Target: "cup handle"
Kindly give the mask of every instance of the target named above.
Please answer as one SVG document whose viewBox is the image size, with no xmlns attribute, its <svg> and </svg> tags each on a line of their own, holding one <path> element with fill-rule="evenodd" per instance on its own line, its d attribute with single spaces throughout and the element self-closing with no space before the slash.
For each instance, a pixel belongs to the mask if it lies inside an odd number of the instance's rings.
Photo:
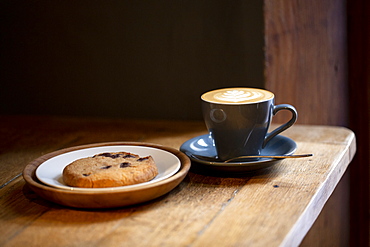
<svg viewBox="0 0 370 247">
<path fill-rule="evenodd" d="M 298 114 L 295 108 L 292 106 L 288 104 L 281 104 L 279 105 L 273 106 L 273 115 L 275 115 L 278 111 L 283 110 L 289 110 L 292 114 L 292 116 L 290 120 L 284 124 L 278 127 L 271 132 L 266 135 L 263 145 L 263 149 L 269 141 L 275 136 L 280 133 L 292 126 L 296 121 L 298 116 Z"/>
</svg>

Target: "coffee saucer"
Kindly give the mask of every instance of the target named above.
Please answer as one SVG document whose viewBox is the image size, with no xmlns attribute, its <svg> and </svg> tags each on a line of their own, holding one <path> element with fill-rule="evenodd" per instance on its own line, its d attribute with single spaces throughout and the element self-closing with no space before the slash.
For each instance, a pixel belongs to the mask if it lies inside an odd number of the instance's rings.
<svg viewBox="0 0 370 247">
<path fill-rule="evenodd" d="M 182 144 L 179 150 L 183 152 L 195 163 L 193 167 L 208 171 L 234 173 L 241 173 L 253 171 L 269 167 L 278 163 L 283 159 L 265 158 L 261 158 L 255 161 L 235 162 L 229 162 L 227 163 L 215 161 L 211 161 L 197 157 L 206 157 L 211 159 L 216 157 L 217 153 L 212 138 L 208 133 L 191 139 Z M 270 140 L 262 151 L 260 155 L 291 155 L 296 151 L 297 145 L 293 140 L 285 136 L 277 135 Z M 197 156 L 196 159 L 193 155 Z"/>
</svg>

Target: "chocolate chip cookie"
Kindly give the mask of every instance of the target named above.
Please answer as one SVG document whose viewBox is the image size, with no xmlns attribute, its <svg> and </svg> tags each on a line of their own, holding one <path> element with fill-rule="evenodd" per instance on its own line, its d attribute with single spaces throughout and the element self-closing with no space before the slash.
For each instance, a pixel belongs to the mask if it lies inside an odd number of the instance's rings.
<svg viewBox="0 0 370 247">
<path fill-rule="evenodd" d="M 123 186 L 136 184 L 150 181 L 158 175 L 158 170 L 152 156 L 141 157 L 138 155 L 126 152 L 114 152 L 110 153 L 102 153 L 89 157 L 76 160 L 65 167 L 63 171 L 63 179 L 66 185 L 74 187 L 89 188 L 101 188 Z"/>
</svg>

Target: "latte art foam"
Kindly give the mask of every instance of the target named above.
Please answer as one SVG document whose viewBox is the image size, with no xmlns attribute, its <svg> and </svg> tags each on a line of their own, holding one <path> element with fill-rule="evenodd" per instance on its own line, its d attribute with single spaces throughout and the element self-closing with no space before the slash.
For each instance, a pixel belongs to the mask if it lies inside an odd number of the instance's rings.
<svg viewBox="0 0 370 247">
<path fill-rule="evenodd" d="M 273 93 L 265 90 L 252 88 L 225 88 L 227 89 L 222 89 L 211 91 L 206 93 L 201 96 L 202 100 L 213 103 L 235 104 L 252 103 L 260 102 L 272 99 L 274 97 Z"/>
<path fill-rule="evenodd" d="M 237 102 L 253 100 L 264 97 L 262 96 L 264 95 L 260 92 L 247 92 L 243 90 L 233 90 L 229 91 L 218 93 L 214 95 L 214 98 L 221 101 L 232 102 Z"/>
</svg>

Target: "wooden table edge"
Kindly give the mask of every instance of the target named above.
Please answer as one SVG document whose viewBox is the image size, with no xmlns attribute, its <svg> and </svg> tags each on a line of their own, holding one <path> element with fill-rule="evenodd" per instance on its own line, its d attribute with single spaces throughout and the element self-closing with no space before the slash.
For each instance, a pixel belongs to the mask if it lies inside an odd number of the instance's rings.
<svg viewBox="0 0 370 247">
<path fill-rule="evenodd" d="M 290 231 L 286 236 L 282 242 L 280 246 L 298 246 L 304 238 L 320 214 L 325 204 L 333 192 L 336 186 L 344 174 L 354 157 L 356 152 L 356 137 L 353 131 L 345 127 L 331 126 L 340 128 L 348 132 L 348 136 L 345 143 L 341 144 L 345 147 L 340 159 L 339 158 L 335 167 L 336 168 L 340 167 L 340 163 L 345 164 L 345 169 L 339 169 L 339 176 L 333 181 L 326 180 L 326 185 L 328 182 L 332 182 L 331 185 L 330 190 L 326 192 L 326 199 L 320 202 L 320 198 L 322 198 L 325 194 L 323 190 L 324 185 L 321 186 L 318 192 L 312 199 L 305 210 Z M 329 177 L 333 177 L 332 173 L 336 170 L 334 168 L 329 175 Z M 301 224 L 302 221 L 307 223 L 305 224 Z M 316 210 L 318 206 L 321 210 Z M 315 217 L 311 217 L 314 212 Z M 303 230 L 301 226 L 305 227 Z M 306 220 L 310 222 L 304 221 Z"/>
</svg>

